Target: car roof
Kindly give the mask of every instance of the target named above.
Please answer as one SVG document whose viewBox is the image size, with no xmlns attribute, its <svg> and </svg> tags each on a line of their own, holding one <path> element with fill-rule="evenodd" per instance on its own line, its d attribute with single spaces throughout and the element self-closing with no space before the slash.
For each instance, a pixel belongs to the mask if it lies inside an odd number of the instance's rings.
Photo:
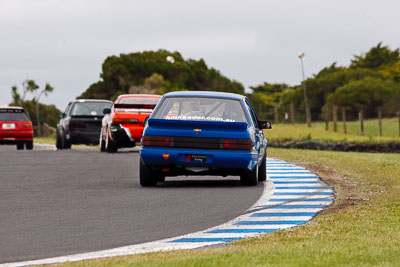
<svg viewBox="0 0 400 267">
<path fill-rule="evenodd" d="M 222 98 L 226 98 L 240 100 L 245 98 L 245 96 L 239 94 L 222 92 L 210 91 L 176 91 L 174 92 L 167 93 L 163 96 L 168 97 L 207 97 Z"/>
<path fill-rule="evenodd" d="M 122 94 L 124 95 L 120 95 L 119 94 L 118 99 L 120 98 L 131 97 L 156 97 L 161 98 L 161 95 L 149 94 Z"/>
<path fill-rule="evenodd" d="M 0 106 L 0 109 L 19 109 L 24 110 L 24 108 L 17 106 Z"/>
<path fill-rule="evenodd" d="M 77 102 L 108 102 L 112 103 L 112 101 L 103 99 L 78 99 L 70 101 L 74 103 Z"/>
</svg>

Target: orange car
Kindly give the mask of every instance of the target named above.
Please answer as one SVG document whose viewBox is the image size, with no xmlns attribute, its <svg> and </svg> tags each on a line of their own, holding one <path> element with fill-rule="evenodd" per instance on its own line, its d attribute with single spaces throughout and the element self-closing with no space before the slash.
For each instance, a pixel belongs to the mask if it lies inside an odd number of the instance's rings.
<svg viewBox="0 0 400 267">
<path fill-rule="evenodd" d="M 144 126 L 145 119 L 150 116 L 153 110 L 162 96 L 157 95 L 137 94 L 128 94 L 124 95 L 120 95 L 114 103 L 113 107 L 110 109 L 107 108 L 103 110 L 105 115 L 102 121 L 102 127 L 100 135 L 100 151 L 105 152 L 113 153 L 117 152 L 119 147 L 135 147 L 136 142 L 140 142 Z"/>
</svg>

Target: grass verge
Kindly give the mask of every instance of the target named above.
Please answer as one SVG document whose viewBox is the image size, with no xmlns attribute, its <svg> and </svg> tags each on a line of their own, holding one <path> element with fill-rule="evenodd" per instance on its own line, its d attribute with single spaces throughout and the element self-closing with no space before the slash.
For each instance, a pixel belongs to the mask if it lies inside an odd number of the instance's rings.
<svg viewBox="0 0 400 267">
<path fill-rule="evenodd" d="M 192 251 L 176 251 L 145 254 L 62 264 L 62 266 L 255 266 L 259 265 L 282 266 L 399 266 L 400 258 L 400 154 L 381 154 L 300 150 L 269 149 L 269 156 L 284 159 L 306 167 L 317 173 L 336 188 L 337 193 L 336 202 L 307 224 L 287 230 L 278 231 L 262 237 L 244 240 L 232 243 L 231 247 L 214 249 L 205 249 Z"/>
<path fill-rule="evenodd" d="M 35 142 L 33 143 L 44 144 L 48 144 L 55 145 L 56 141 L 56 139 L 55 135 L 53 136 L 51 135 L 47 137 L 34 137 L 33 141 Z"/>
<path fill-rule="evenodd" d="M 325 130 L 325 122 L 313 122 L 311 128 L 309 128 L 304 124 L 274 124 L 272 129 L 264 131 L 265 134 L 269 141 L 282 140 L 286 139 L 295 140 L 312 140 L 336 142 L 375 143 L 400 142 L 399 131 L 399 123 L 397 118 L 391 119 L 383 119 L 383 136 L 379 138 L 378 120 L 375 119 L 371 120 L 366 120 L 364 125 L 365 131 L 365 136 L 360 135 L 359 127 L 359 122 L 355 121 L 347 122 L 347 134 L 343 134 L 343 127 L 342 123 L 338 123 L 338 132 L 333 132 L 333 127 L 331 122 L 328 131 Z"/>
</svg>

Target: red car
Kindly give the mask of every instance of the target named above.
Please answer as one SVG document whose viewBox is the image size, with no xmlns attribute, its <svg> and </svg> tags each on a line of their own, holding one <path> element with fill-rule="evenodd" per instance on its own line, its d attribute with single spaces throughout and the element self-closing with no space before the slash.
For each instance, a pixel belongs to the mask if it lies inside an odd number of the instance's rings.
<svg viewBox="0 0 400 267">
<path fill-rule="evenodd" d="M 144 127 L 145 119 L 149 117 L 161 97 L 158 95 L 136 94 L 127 94 L 125 95 L 120 95 L 114 103 L 113 107 L 111 109 L 105 108 L 104 111 L 105 116 L 102 121 L 102 127 L 100 135 L 100 151 L 105 152 L 113 153 L 117 152 L 119 147 L 134 147 L 138 141 L 140 142 Z"/>
<path fill-rule="evenodd" d="M 0 144 L 16 144 L 18 150 L 24 149 L 24 145 L 27 150 L 33 150 L 33 133 L 32 122 L 30 118 L 23 108 L 19 107 L 5 107 L 0 109 Z"/>
</svg>

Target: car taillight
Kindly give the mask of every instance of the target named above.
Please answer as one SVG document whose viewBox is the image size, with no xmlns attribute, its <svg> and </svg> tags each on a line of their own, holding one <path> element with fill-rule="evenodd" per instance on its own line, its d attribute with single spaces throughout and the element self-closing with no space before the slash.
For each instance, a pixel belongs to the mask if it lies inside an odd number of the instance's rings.
<svg viewBox="0 0 400 267">
<path fill-rule="evenodd" d="M 85 123 L 83 122 L 75 121 L 71 121 L 70 124 L 70 128 L 83 128 L 85 127 Z"/>
<path fill-rule="evenodd" d="M 250 139 L 223 139 L 223 142 L 220 144 L 221 148 L 228 149 L 236 149 L 247 150 L 251 150 L 253 145 L 252 144 L 252 140 Z"/>
<path fill-rule="evenodd" d="M 142 146 L 151 146 L 170 147 L 193 148 L 205 148 L 216 149 L 239 150 L 252 150 L 253 146 L 251 139 L 225 139 L 213 138 L 209 139 L 195 138 L 188 140 L 183 140 L 186 138 L 182 137 L 156 136 L 152 136 L 144 135 L 141 142 Z"/>
<path fill-rule="evenodd" d="M 23 128 L 32 128 L 32 123 L 24 123 L 23 126 Z"/>
<path fill-rule="evenodd" d="M 144 146 L 163 146 L 172 147 L 174 138 L 173 137 L 159 136 L 143 136 L 141 144 Z"/>
<path fill-rule="evenodd" d="M 139 123 L 139 120 L 138 119 L 122 118 L 115 118 L 112 120 L 112 124 L 134 124 Z"/>
</svg>

